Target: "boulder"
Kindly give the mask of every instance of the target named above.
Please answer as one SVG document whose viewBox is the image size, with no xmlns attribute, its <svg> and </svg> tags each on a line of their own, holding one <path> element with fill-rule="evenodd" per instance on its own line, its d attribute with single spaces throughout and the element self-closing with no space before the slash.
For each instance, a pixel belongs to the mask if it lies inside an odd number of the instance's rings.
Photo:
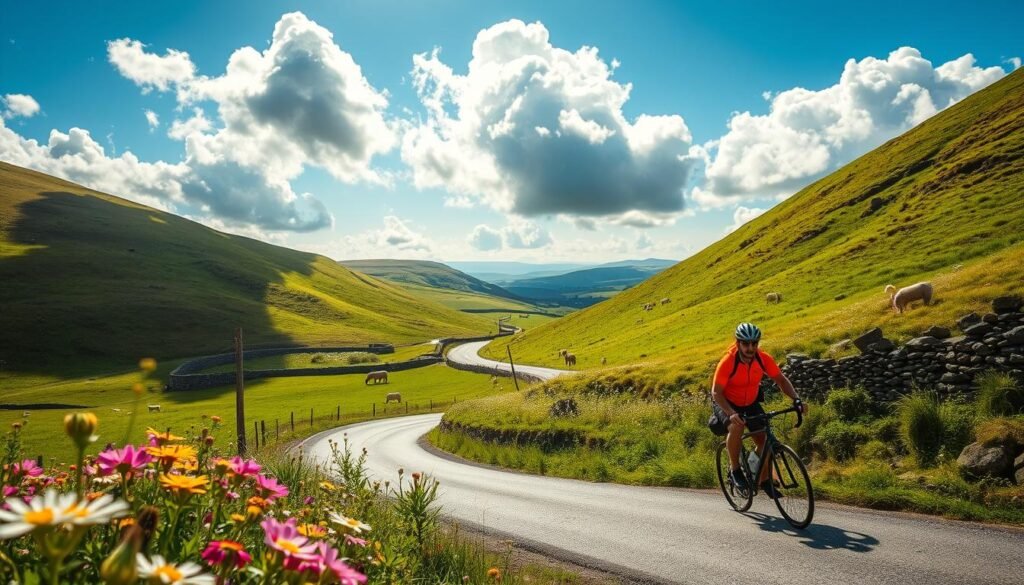
<svg viewBox="0 0 1024 585">
<path fill-rule="evenodd" d="M 967 327 L 963 331 L 967 337 L 976 338 L 981 338 L 985 336 L 993 330 L 993 326 L 987 323 L 977 323 Z"/>
<path fill-rule="evenodd" d="M 1024 453 L 1019 454 L 1014 461 L 1014 469 L 1017 470 L 1024 469 Z"/>
<path fill-rule="evenodd" d="M 869 350 L 871 345 L 880 341 L 884 338 L 881 329 L 876 327 L 865 333 L 853 340 L 853 344 L 863 353 Z"/>
<path fill-rule="evenodd" d="M 1013 468 L 1013 460 L 1009 449 L 1003 445 L 986 446 L 982 443 L 976 442 L 965 447 L 959 456 L 957 462 L 963 474 L 971 478 L 994 477 L 1009 477 Z"/>
<path fill-rule="evenodd" d="M 1011 295 L 1009 296 L 998 297 L 992 300 L 993 311 L 996 313 L 1010 313 L 1019 311 L 1024 304 L 1024 298 L 1018 295 Z"/>
<path fill-rule="evenodd" d="M 1018 326 L 1003 334 L 1003 339 L 1008 341 L 1012 344 L 1024 344 L 1024 326 Z"/>
<path fill-rule="evenodd" d="M 845 299 L 846 297 L 846 295 L 842 293 L 839 294 L 834 297 L 835 302 L 836 301 L 839 301 Z"/>
<path fill-rule="evenodd" d="M 887 353 L 895 349 L 895 344 L 890 340 L 883 338 L 876 342 L 871 344 L 868 349 L 874 352 L 879 353 Z"/>
<path fill-rule="evenodd" d="M 844 339 L 840 341 L 833 344 L 829 347 L 829 353 L 838 353 L 846 350 L 852 347 L 852 339 Z"/>
<path fill-rule="evenodd" d="M 932 326 L 925 330 L 922 334 L 922 336 L 931 337 L 938 339 L 945 339 L 950 337 L 951 333 L 949 329 L 944 327 L 938 326 Z"/>
<path fill-rule="evenodd" d="M 981 322 L 981 318 L 976 313 L 972 312 L 959 318 L 957 321 L 957 325 L 960 330 L 963 331 L 968 327 L 977 323 Z"/>
<path fill-rule="evenodd" d="M 943 342 L 935 337 L 929 336 L 922 336 L 909 340 L 905 345 L 906 347 L 911 348 L 925 348 L 925 347 L 942 345 Z"/>
<path fill-rule="evenodd" d="M 999 322 L 999 316 L 994 313 L 985 313 L 981 318 L 983 323 L 993 324 L 993 325 Z"/>
</svg>

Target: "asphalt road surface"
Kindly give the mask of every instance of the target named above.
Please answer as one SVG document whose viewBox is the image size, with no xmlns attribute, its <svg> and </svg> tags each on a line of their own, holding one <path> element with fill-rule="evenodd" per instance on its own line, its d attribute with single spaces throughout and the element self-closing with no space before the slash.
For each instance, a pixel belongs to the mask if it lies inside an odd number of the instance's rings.
<svg viewBox="0 0 1024 585">
<path fill-rule="evenodd" d="M 487 341 L 471 342 L 459 345 L 448 351 L 447 360 L 470 365 L 485 366 L 507 372 L 511 371 L 510 364 L 503 362 L 494 361 L 479 356 L 478 351 L 491 341 Z M 517 364 L 514 369 L 518 372 L 531 374 L 545 380 L 564 374 L 572 373 L 571 371 Z"/>
<path fill-rule="evenodd" d="M 439 422 L 440 413 L 368 422 L 325 432 L 308 439 L 305 450 L 324 460 L 329 455 L 328 438 L 340 441 L 344 432 L 355 449 L 368 448 L 368 469 L 373 478 L 394 480 L 399 466 L 408 472 L 423 471 L 440 481 L 439 500 L 444 514 L 463 523 L 514 539 L 526 548 L 582 565 L 617 573 L 628 581 L 657 583 L 818 584 L 852 585 L 884 583 L 910 584 L 1024 584 L 1024 530 L 991 527 L 906 514 L 885 513 L 819 503 L 812 526 L 801 532 L 790 528 L 769 498 L 760 494 L 747 514 L 733 512 L 719 492 L 606 484 L 529 475 L 478 466 L 423 448 L 419 439 Z"/>
</svg>

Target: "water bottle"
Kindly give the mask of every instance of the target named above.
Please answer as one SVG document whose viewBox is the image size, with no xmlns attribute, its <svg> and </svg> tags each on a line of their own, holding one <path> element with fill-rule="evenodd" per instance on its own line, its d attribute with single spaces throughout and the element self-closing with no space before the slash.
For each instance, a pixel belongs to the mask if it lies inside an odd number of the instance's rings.
<svg viewBox="0 0 1024 585">
<path fill-rule="evenodd" d="M 747 462 L 751 473 L 756 473 L 759 460 L 758 456 L 756 451 L 750 451 Z"/>
</svg>

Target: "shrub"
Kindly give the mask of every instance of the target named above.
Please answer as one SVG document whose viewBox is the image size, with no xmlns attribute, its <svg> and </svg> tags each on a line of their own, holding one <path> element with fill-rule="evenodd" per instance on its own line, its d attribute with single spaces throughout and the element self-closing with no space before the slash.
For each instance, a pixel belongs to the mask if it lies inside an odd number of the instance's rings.
<svg viewBox="0 0 1024 585">
<path fill-rule="evenodd" d="M 845 461 L 853 458 L 859 446 L 867 442 L 870 436 L 867 428 L 862 425 L 848 423 L 838 420 L 833 420 L 823 426 L 816 438 L 828 458 L 837 461 Z"/>
<path fill-rule="evenodd" d="M 1024 387 L 1018 386 L 1012 377 L 1005 373 L 990 371 L 978 376 L 977 383 L 979 388 L 977 396 L 977 407 L 979 416 L 987 417 L 1009 416 L 1024 413 Z"/>
<path fill-rule="evenodd" d="M 964 448 L 974 440 L 975 410 L 971 405 L 945 403 L 940 406 L 940 416 L 942 420 L 943 432 L 943 451 L 947 457 L 956 458 Z"/>
<path fill-rule="evenodd" d="M 904 443 L 919 465 L 928 466 L 933 464 L 941 449 L 943 436 L 943 422 L 940 412 L 939 404 L 933 393 L 916 392 L 903 398 L 898 404 L 898 414 L 901 425 L 901 434 Z"/>
<path fill-rule="evenodd" d="M 826 424 L 833 419 L 834 415 L 828 407 L 813 405 L 809 409 L 809 413 L 804 417 L 801 427 L 792 430 L 791 445 L 801 456 L 806 457 L 811 455 L 813 450 L 816 436 L 821 428 Z"/>
<path fill-rule="evenodd" d="M 869 426 L 872 437 L 889 445 L 898 451 L 902 451 L 900 421 L 898 417 L 894 416 L 887 416 L 873 421 Z"/>
<path fill-rule="evenodd" d="M 860 447 L 857 452 L 859 456 L 865 459 L 870 460 L 882 461 L 887 460 L 893 456 L 893 451 L 889 444 L 877 439 L 872 439 Z"/>
<path fill-rule="evenodd" d="M 1024 446 L 1024 417 L 1004 417 L 984 421 L 976 428 L 976 436 L 977 440 L 987 445 L 1000 444 L 1012 444 L 1018 446 Z"/>
<path fill-rule="evenodd" d="M 854 389 L 835 389 L 829 394 L 826 404 L 831 407 L 839 419 L 846 422 L 853 422 L 869 414 L 871 409 L 871 397 L 864 389 L 860 388 Z"/>
</svg>

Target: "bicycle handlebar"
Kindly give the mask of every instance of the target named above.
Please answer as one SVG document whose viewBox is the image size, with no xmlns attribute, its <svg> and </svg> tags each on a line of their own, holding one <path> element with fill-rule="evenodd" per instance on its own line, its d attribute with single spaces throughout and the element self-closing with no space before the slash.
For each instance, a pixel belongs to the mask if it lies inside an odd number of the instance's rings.
<svg viewBox="0 0 1024 585">
<path fill-rule="evenodd" d="M 766 420 L 791 412 L 796 412 L 797 416 L 797 422 L 794 428 L 799 428 L 802 423 L 802 401 L 796 400 L 792 407 L 776 411 L 767 412 L 763 414 L 746 417 L 742 417 L 746 420 L 762 418 Z"/>
</svg>

